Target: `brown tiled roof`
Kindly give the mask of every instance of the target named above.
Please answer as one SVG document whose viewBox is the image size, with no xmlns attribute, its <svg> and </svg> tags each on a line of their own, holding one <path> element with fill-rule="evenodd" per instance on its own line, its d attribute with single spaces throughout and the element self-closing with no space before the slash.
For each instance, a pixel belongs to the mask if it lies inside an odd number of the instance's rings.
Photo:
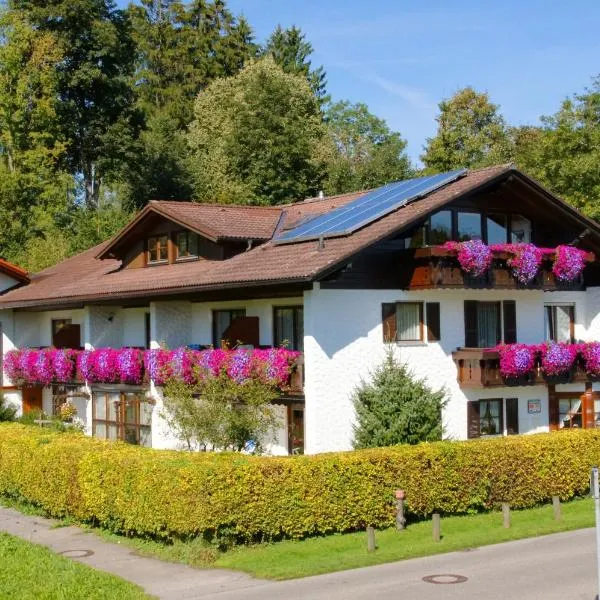
<svg viewBox="0 0 600 600">
<path fill-rule="evenodd" d="M 261 285 L 283 282 L 300 282 L 312 280 L 347 260 L 362 249 L 391 235 L 439 207 L 511 170 L 508 166 L 500 166 L 470 172 L 456 181 L 375 221 L 345 237 L 326 239 L 323 248 L 319 249 L 317 240 L 279 245 L 270 241 L 223 261 L 206 260 L 144 268 L 120 269 L 120 262 L 112 259 L 100 260 L 96 258 L 107 246 L 107 242 L 41 272 L 33 277 L 30 284 L 0 296 L 0 307 L 37 306 L 142 296 L 156 296 L 177 292 Z M 240 215 L 259 211 L 269 223 L 268 228 L 274 227 L 274 215 L 278 217 L 283 210 L 284 221 L 321 213 L 353 199 L 358 195 L 348 194 L 335 198 L 307 201 L 275 209 L 241 207 Z M 224 221 L 219 221 L 218 227 L 224 227 Z"/>
<path fill-rule="evenodd" d="M 27 271 L 1 258 L 0 259 L 0 273 L 3 273 L 11 277 L 21 283 L 25 283 L 29 281 Z"/>
</svg>

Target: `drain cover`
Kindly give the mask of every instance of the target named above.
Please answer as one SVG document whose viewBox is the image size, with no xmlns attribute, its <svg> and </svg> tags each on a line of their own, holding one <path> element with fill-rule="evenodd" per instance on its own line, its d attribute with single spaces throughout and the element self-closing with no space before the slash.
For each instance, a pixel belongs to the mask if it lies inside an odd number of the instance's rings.
<svg viewBox="0 0 600 600">
<path fill-rule="evenodd" d="M 469 580 L 467 577 L 461 575 L 451 574 L 436 574 L 428 576 L 422 578 L 422 580 L 428 583 L 437 584 L 454 584 L 463 583 Z"/>
<path fill-rule="evenodd" d="M 90 550 L 78 549 L 68 550 L 58 553 L 61 555 L 70 558 L 81 558 L 88 557 L 94 555 L 94 552 Z"/>
</svg>

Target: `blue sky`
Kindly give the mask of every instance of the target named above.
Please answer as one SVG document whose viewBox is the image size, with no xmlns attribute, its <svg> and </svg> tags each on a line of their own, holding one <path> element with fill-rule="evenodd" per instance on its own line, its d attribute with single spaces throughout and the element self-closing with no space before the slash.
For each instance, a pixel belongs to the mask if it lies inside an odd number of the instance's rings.
<svg viewBox="0 0 600 600">
<path fill-rule="evenodd" d="M 427 137 L 435 134 L 437 103 L 468 84 L 489 94 L 510 124 L 537 123 L 540 115 L 554 113 L 564 97 L 583 90 L 600 71 L 600 3 L 596 0 L 535 0 L 473 1 L 469 0 L 408 2 L 404 0 L 303 0 L 228 0 L 227 4 L 234 14 L 244 14 L 254 28 L 258 41 L 263 41 L 279 22 L 283 27 L 297 25 L 305 32 L 315 49 L 313 64 L 323 64 L 328 74 L 328 89 L 333 98 L 366 103 L 372 112 L 383 118 L 408 141 L 408 150 L 412 160 L 417 160 Z"/>
</svg>

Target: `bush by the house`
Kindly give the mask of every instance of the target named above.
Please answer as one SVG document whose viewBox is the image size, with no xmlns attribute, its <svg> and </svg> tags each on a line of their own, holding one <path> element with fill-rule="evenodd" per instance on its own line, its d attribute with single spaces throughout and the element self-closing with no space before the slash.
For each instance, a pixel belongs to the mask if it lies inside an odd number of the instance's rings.
<svg viewBox="0 0 600 600">
<path fill-rule="evenodd" d="M 420 442 L 441 440 L 442 434 L 442 409 L 446 401 L 444 391 L 434 391 L 421 379 L 415 378 L 406 365 L 395 359 L 392 352 L 388 351 L 384 362 L 375 369 L 369 382 L 363 381 L 354 393 L 353 400 L 357 420 L 354 429 L 354 447 L 358 449 L 379 447 L 397 444 L 415 444 Z"/>
<path fill-rule="evenodd" d="M 15 407 L 9 404 L 5 397 L 0 392 L 0 422 L 7 421 L 15 421 L 17 411 Z"/>
<path fill-rule="evenodd" d="M 530 507 L 557 495 L 565 500 L 587 492 L 590 466 L 600 463 L 600 431 L 595 430 L 457 442 L 438 442 L 322 455 L 275 458 L 221 453 L 189 453 L 155 450 L 16 424 L 1 424 L 0 429 L 0 494 L 24 499 L 57 516 L 67 515 L 129 534 L 167 538 L 202 535 L 209 538 L 226 535 L 239 540 L 290 538 L 360 529 L 370 524 L 381 527 L 394 524 L 394 489 L 405 489 L 408 517 L 419 518 L 435 512 L 459 514 L 486 510 L 506 501 L 514 508 Z"/>
</svg>

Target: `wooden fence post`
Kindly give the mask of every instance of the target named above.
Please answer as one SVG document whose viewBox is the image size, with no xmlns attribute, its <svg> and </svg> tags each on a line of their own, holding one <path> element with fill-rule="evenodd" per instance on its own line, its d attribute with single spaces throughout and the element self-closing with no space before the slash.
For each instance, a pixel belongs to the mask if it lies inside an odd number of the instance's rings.
<svg viewBox="0 0 600 600">
<path fill-rule="evenodd" d="M 433 513 L 432 515 L 433 535 L 433 539 L 435 542 L 439 542 L 441 538 L 441 522 L 439 513 Z"/>
<path fill-rule="evenodd" d="M 367 534 L 367 548 L 368 552 L 373 552 L 376 550 L 375 531 L 374 527 L 370 526 L 367 526 L 366 530 Z"/>
<path fill-rule="evenodd" d="M 405 529 L 406 521 L 404 514 L 404 510 L 405 494 L 404 490 L 396 490 L 395 494 L 396 500 L 396 529 L 400 531 Z"/>
<path fill-rule="evenodd" d="M 508 503 L 502 503 L 503 523 L 503 527 L 506 528 L 510 528 L 511 524 L 510 509 L 510 507 Z"/>
<path fill-rule="evenodd" d="M 560 521 L 561 519 L 561 505 L 559 496 L 553 496 L 552 499 L 554 518 L 555 520 Z"/>
</svg>

